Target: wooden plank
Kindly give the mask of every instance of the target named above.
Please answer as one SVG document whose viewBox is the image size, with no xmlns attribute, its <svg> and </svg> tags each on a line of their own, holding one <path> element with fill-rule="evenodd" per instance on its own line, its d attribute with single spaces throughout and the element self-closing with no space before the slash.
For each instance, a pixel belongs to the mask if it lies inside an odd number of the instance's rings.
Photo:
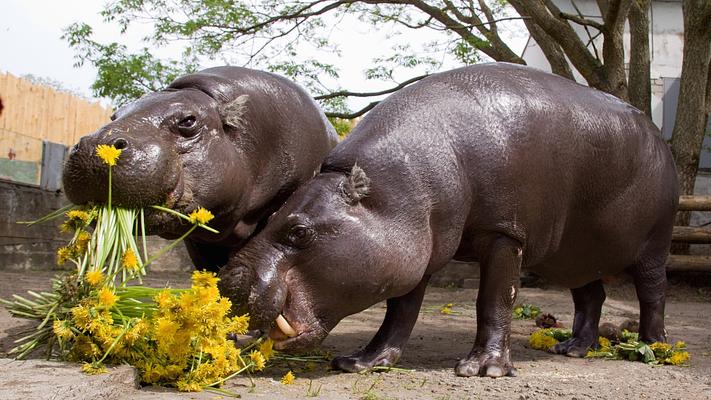
<svg viewBox="0 0 711 400">
<path fill-rule="evenodd" d="M 677 226 L 673 227 L 672 241 L 677 242 L 694 243 L 698 244 L 711 243 L 711 229 L 695 227 Z"/>
<path fill-rule="evenodd" d="M 711 256 L 697 255 L 669 255 L 667 261 L 667 271 L 688 271 L 711 272 Z"/>
<path fill-rule="evenodd" d="M 711 196 L 680 196 L 679 207 L 679 211 L 711 211 Z"/>
</svg>

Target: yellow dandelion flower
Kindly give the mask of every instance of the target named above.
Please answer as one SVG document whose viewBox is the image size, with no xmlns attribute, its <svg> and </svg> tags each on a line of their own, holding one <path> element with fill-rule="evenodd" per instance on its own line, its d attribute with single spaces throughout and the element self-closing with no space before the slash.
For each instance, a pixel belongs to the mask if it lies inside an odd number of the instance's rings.
<svg viewBox="0 0 711 400">
<path fill-rule="evenodd" d="M 138 259 L 134 251 L 130 248 L 127 248 L 122 257 L 122 266 L 130 271 L 135 272 L 140 268 L 139 264 Z"/>
<path fill-rule="evenodd" d="M 88 336 L 84 335 L 79 335 L 76 339 L 74 346 L 72 348 L 72 352 L 77 359 L 81 360 L 85 360 L 94 358 L 99 356 L 101 352 L 99 348 Z"/>
<path fill-rule="evenodd" d="M 205 224 L 214 218 L 214 215 L 208 210 L 200 206 L 198 209 L 190 213 L 188 217 L 191 223 L 195 224 L 197 223 L 201 224 Z"/>
<path fill-rule="evenodd" d="M 179 380 L 176 385 L 179 391 L 186 392 L 198 392 L 202 390 L 202 388 L 199 383 L 193 382 L 189 382 L 185 380 Z"/>
<path fill-rule="evenodd" d="M 76 230 L 76 228 L 72 222 L 72 221 L 67 220 L 60 225 L 60 231 L 64 233 L 68 233 L 72 232 Z"/>
<path fill-rule="evenodd" d="M 532 333 L 529 338 L 529 346 L 534 349 L 547 351 L 551 348 L 558 343 L 558 340 L 548 334 L 549 331 L 546 329 L 541 329 Z"/>
<path fill-rule="evenodd" d="M 234 317 L 230 322 L 228 329 L 229 333 L 240 334 L 244 334 L 247 332 L 249 324 L 249 314 L 243 314 L 245 315 Z"/>
<path fill-rule="evenodd" d="M 96 155 L 104 161 L 107 165 L 111 166 L 115 166 L 120 155 L 123 150 L 115 148 L 112 144 L 111 146 L 105 145 L 98 145 L 96 148 Z"/>
<path fill-rule="evenodd" d="M 156 339 L 160 342 L 168 343 L 175 339 L 175 336 L 178 330 L 178 325 L 174 321 L 167 317 L 161 317 L 156 321 L 155 326 L 155 335 Z"/>
<path fill-rule="evenodd" d="M 606 337 L 599 336 L 598 339 L 598 343 L 602 351 L 603 350 L 608 349 L 611 347 L 611 343 L 609 339 L 605 338 Z"/>
<path fill-rule="evenodd" d="M 686 349 L 687 346 L 685 342 L 683 341 L 677 341 L 674 345 L 674 349 Z"/>
<path fill-rule="evenodd" d="M 56 336 L 62 341 L 66 341 L 74 338 L 74 334 L 69 326 L 66 321 L 62 320 L 55 320 L 53 323 L 53 331 Z"/>
<path fill-rule="evenodd" d="M 91 236 L 88 232 L 84 231 L 83 231 L 79 233 L 75 242 L 75 248 L 78 254 L 84 254 L 88 248 L 88 245 L 91 238 Z"/>
<path fill-rule="evenodd" d="M 288 385 L 293 383 L 295 379 L 295 376 L 291 370 L 290 369 L 281 379 L 281 383 L 285 385 Z"/>
<path fill-rule="evenodd" d="M 104 274 L 99 270 L 94 270 L 86 272 L 85 277 L 85 281 L 89 283 L 92 286 L 96 286 L 103 282 L 104 278 Z"/>
<path fill-rule="evenodd" d="M 665 352 L 671 350 L 672 346 L 670 344 L 661 342 L 655 342 L 649 345 L 649 346 L 653 351 L 658 352 Z"/>
<path fill-rule="evenodd" d="M 74 307 L 70 310 L 72 315 L 72 319 L 74 323 L 78 328 L 83 330 L 87 329 L 89 324 L 91 320 L 90 314 L 88 309 L 82 305 L 79 305 Z"/>
<path fill-rule="evenodd" d="M 206 271 L 193 271 L 193 274 L 191 278 L 193 282 L 193 286 L 204 287 L 217 287 L 217 281 L 220 280 L 214 272 Z"/>
<path fill-rule="evenodd" d="M 666 360 L 664 360 L 668 363 L 674 365 L 683 365 L 689 362 L 690 358 L 689 352 L 685 351 L 676 351 Z"/>
<path fill-rule="evenodd" d="M 173 297 L 171 293 L 170 289 L 166 289 L 159 292 L 154 298 L 154 300 L 160 309 L 167 310 L 173 305 Z"/>
<path fill-rule="evenodd" d="M 158 382 L 161 379 L 162 375 L 157 367 L 159 367 L 158 365 L 154 365 L 153 363 L 148 362 L 141 366 L 142 372 L 142 381 L 149 384 L 153 384 Z"/>
<path fill-rule="evenodd" d="M 273 354 L 273 343 L 272 339 L 269 338 L 259 345 L 259 350 L 267 361 L 270 359 Z"/>
<path fill-rule="evenodd" d="M 98 362 L 94 363 L 84 363 L 82 367 L 82 371 L 87 374 L 91 375 L 102 374 L 107 372 L 107 371 L 106 367 L 102 364 Z"/>
<path fill-rule="evenodd" d="M 100 305 L 107 308 L 114 306 L 118 298 L 115 294 L 111 289 L 107 287 L 103 287 L 98 291 L 97 298 Z"/>
<path fill-rule="evenodd" d="M 451 303 L 449 303 L 441 307 L 440 312 L 442 314 L 448 315 L 452 314 L 452 310 L 453 304 Z"/>
<path fill-rule="evenodd" d="M 84 226 L 88 224 L 90 220 L 90 215 L 88 212 L 81 210 L 70 210 L 65 214 L 69 219 L 71 221 L 77 223 L 81 226 Z"/>
<path fill-rule="evenodd" d="M 74 253 L 72 249 L 68 247 L 60 247 L 57 251 L 57 265 L 61 265 L 65 264 L 68 260 L 74 256 Z"/>
<path fill-rule="evenodd" d="M 254 364 L 254 368 L 256 371 L 260 371 L 264 369 L 266 360 L 265 359 L 261 352 L 257 350 L 253 350 L 250 354 L 249 356 L 252 361 Z"/>
</svg>

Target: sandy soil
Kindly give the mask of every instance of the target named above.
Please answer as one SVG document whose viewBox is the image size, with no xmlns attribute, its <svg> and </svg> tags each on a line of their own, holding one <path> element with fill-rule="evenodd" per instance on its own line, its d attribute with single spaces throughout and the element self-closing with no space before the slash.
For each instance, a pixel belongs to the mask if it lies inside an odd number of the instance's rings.
<svg viewBox="0 0 711 400">
<path fill-rule="evenodd" d="M 526 348 L 527 337 L 535 328 L 532 321 L 518 320 L 513 323 L 512 354 L 518 373 L 518 377 L 497 379 L 456 377 L 453 372 L 454 363 L 470 351 L 474 336 L 474 301 L 476 290 L 429 288 L 418 323 L 399 366 L 409 370 L 383 373 L 347 374 L 330 371 L 325 364 L 308 367 L 301 363 L 275 366 L 254 377 L 254 387 L 246 376 L 233 379 L 224 387 L 248 399 L 314 398 L 327 399 L 599 399 L 711 399 L 711 333 L 709 326 L 711 311 L 711 289 L 707 286 L 695 287 L 688 284 L 671 282 L 667 305 L 667 327 L 671 340 L 686 340 L 692 356 L 691 367 L 655 367 L 633 362 L 579 359 L 553 355 Z M 113 368 L 107 375 L 83 376 L 77 365 L 39 360 L 15 361 L 7 358 L 6 352 L 12 347 L 12 340 L 28 327 L 26 321 L 11 318 L 5 310 L 0 310 L 0 399 L 57 398 L 213 399 L 222 397 L 214 393 L 181 394 L 169 389 L 148 387 L 137 389 L 132 369 L 125 366 Z M 323 350 L 335 354 L 349 353 L 365 345 L 377 329 L 384 314 L 384 305 L 380 304 L 342 321 L 323 344 Z M 620 282 L 607 286 L 608 298 L 603 309 L 602 322 L 619 323 L 628 318 L 636 318 L 638 311 L 633 287 L 629 283 Z M 572 302 L 567 290 L 549 289 L 522 289 L 518 301 L 532 303 L 554 314 L 568 327 L 572 320 Z M 0 297 L 48 287 L 49 273 L 27 274 L 0 272 Z M 279 383 L 279 378 L 291 367 L 298 377 L 294 384 L 286 386 Z M 188 274 L 169 276 L 174 285 L 186 285 Z M 445 303 L 454 303 L 452 315 L 442 315 L 439 311 Z M 168 276 L 155 276 L 153 284 L 162 285 Z"/>
</svg>

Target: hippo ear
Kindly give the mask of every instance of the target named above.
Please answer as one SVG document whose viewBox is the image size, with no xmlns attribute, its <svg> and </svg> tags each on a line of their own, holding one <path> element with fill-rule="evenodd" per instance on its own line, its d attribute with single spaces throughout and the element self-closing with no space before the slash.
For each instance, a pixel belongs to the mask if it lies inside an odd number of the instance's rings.
<svg viewBox="0 0 711 400">
<path fill-rule="evenodd" d="M 219 111 L 223 124 L 235 128 L 241 128 L 243 121 L 243 116 L 246 110 L 246 106 L 249 96 L 247 95 L 240 95 L 235 99 L 219 107 Z"/>
<path fill-rule="evenodd" d="M 341 187 L 342 192 L 348 203 L 352 205 L 356 204 L 369 195 L 370 191 L 370 180 L 362 169 L 355 164 L 350 172 L 350 173 L 346 178 Z"/>
</svg>

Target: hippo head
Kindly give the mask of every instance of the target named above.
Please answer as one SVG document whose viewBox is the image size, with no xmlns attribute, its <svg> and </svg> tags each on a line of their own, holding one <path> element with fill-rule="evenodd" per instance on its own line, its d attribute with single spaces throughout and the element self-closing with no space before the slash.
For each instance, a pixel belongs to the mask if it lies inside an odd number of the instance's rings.
<svg viewBox="0 0 711 400">
<path fill-rule="evenodd" d="M 231 258 L 230 262 L 220 271 L 220 291 L 236 305 L 248 305 L 234 312 L 250 312 L 251 328 L 269 332 L 278 350 L 304 350 L 319 344 L 342 318 L 360 311 L 384 299 L 405 293 L 422 278 L 401 279 L 396 268 L 392 268 L 392 252 L 386 249 L 393 239 L 389 232 L 378 228 L 382 226 L 380 217 L 366 204 L 371 190 L 370 181 L 362 169 L 355 165 L 349 173 L 323 172 L 294 192 L 281 209 L 271 216 L 264 229 Z"/>
<path fill-rule="evenodd" d="M 92 202 L 103 203 L 107 200 L 108 168 L 96 154 L 97 145 L 112 145 L 122 151 L 117 163 L 112 169 L 112 203 L 126 207 L 141 207 L 153 205 L 163 205 L 187 213 L 199 206 L 209 209 L 217 218 L 215 228 L 229 227 L 233 205 L 238 204 L 246 173 L 239 173 L 245 169 L 234 143 L 239 140 L 243 116 L 247 111 L 248 95 L 235 95 L 230 98 L 221 98 L 200 88 L 187 76 L 180 85 L 173 84 L 165 90 L 149 94 L 119 109 L 112 117 L 112 121 L 92 134 L 84 137 L 72 149 L 64 168 L 63 179 L 64 189 L 69 200 L 78 205 Z M 163 213 L 149 212 L 147 218 L 148 232 L 170 238 L 178 236 L 187 229 L 186 225 Z"/>
</svg>

